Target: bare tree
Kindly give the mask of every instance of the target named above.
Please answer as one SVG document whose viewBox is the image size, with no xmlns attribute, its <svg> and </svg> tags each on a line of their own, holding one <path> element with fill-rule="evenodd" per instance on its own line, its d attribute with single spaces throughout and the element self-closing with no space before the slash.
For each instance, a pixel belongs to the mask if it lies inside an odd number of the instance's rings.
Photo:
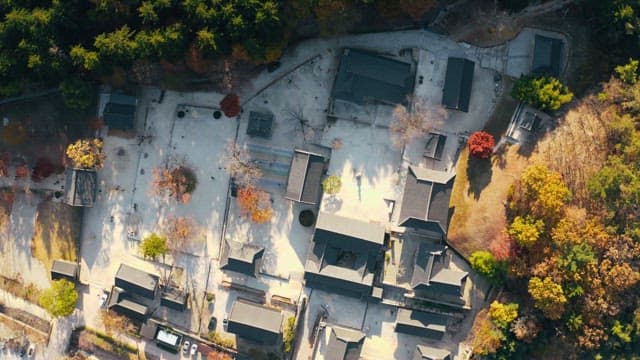
<svg viewBox="0 0 640 360">
<path fill-rule="evenodd" d="M 167 244 L 170 251 L 174 254 L 184 250 L 186 246 L 190 245 L 193 242 L 198 230 L 198 225 L 193 218 L 185 216 L 170 216 L 165 221 L 162 227 L 162 232 L 167 238 L 169 240 Z"/>
<path fill-rule="evenodd" d="M 295 107 L 287 107 L 286 112 L 288 115 L 288 121 L 296 122 L 299 127 L 300 128 L 304 138 L 306 141 L 312 140 L 315 135 L 315 129 L 309 124 L 310 122 L 304 115 L 302 108 L 299 104 Z"/>
<path fill-rule="evenodd" d="M 262 172 L 258 167 L 255 162 L 252 161 L 246 149 L 231 141 L 227 145 L 225 158 L 223 159 L 225 168 L 230 175 L 241 185 L 248 186 L 255 184 L 262 176 Z"/>
<path fill-rule="evenodd" d="M 417 138 L 427 135 L 434 127 L 442 124 L 446 116 L 445 110 L 441 107 L 429 107 L 419 98 L 413 97 L 408 100 L 408 106 L 404 106 L 400 104 L 396 106 L 393 112 L 393 120 L 389 128 L 392 136 L 392 142 L 397 148 L 402 149 Z"/>
</svg>

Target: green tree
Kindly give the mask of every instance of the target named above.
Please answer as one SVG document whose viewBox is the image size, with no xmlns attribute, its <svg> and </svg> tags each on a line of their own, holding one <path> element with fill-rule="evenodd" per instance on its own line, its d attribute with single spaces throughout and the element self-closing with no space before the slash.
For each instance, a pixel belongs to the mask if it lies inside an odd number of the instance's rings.
<svg viewBox="0 0 640 360">
<path fill-rule="evenodd" d="M 544 222 L 541 220 L 536 220 L 529 216 L 524 217 L 518 216 L 514 218 L 514 219 L 508 230 L 508 234 L 519 244 L 526 247 L 530 247 L 536 243 L 544 230 Z"/>
<path fill-rule="evenodd" d="M 288 354 L 292 351 L 295 338 L 296 330 L 295 326 L 296 322 L 296 317 L 292 316 L 287 319 L 285 327 L 283 333 L 283 351 Z"/>
<path fill-rule="evenodd" d="M 78 297 L 74 283 L 63 279 L 53 281 L 51 287 L 43 292 L 39 300 L 39 304 L 53 316 L 56 317 L 64 317 L 73 313 Z"/>
<path fill-rule="evenodd" d="M 155 233 L 151 233 L 151 234 L 144 238 L 140 245 L 140 252 L 145 258 L 149 258 L 155 261 L 159 256 L 163 256 L 167 254 L 169 250 L 166 237 L 161 236 Z"/>
<path fill-rule="evenodd" d="M 492 320 L 497 327 L 501 329 L 507 329 L 512 322 L 518 317 L 518 311 L 519 305 L 516 303 L 502 303 L 496 300 L 490 303 L 489 314 Z"/>
<path fill-rule="evenodd" d="M 66 79 L 61 82 L 60 87 L 63 99 L 65 104 L 68 108 L 82 110 L 87 109 L 91 105 L 94 94 L 92 86 L 78 77 L 73 76 Z"/>
<path fill-rule="evenodd" d="M 555 282 L 550 278 L 546 276 L 543 280 L 537 277 L 533 277 L 529 280 L 528 289 L 529 293 L 534 302 L 534 306 L 542 311 L 546 318 L 554 320 L 560 319 L 564 311 L 567 300 L 561 285 Z"/>
<path fill-rule="evenodd" d="M 342 185 L 340 177 L 336 175 L 332 175 L 323 180 L 322 185 L 324 192 L 331 195 L 337 194 L 340 190 Z"/>
<path fill-rule="evenodd" d="M 473 269 L 485 277 L 494 285 L 500 285 L 503 281 L 506 270 L 504 264 L 496 259 L 491 252 L 482 250 L 473 252 L 469 260 Z"/>
<path fill-rule="evenodd" d="M 638 78 L 638 72 L 639 60 L 629 59 L 629 61 L 627 64 L 621 65 L 615 67 L 615 71 L 617 75 L 623 82 L 627 84 L 632 85 L 636 83 Z"/>
<path fill-rule="evenodd" d="M 516 99 L 524 102 L 542 110 L 550 110 L 554 111 L 559 109 L 562 105 L 568 103 L 573 99 L 573 95 L 566 86 L 561 83 L 558 79 L 553 77 L 539 76 L 537 77 L 528 75 L 522 77 L 515 82 L 511 94 Z"/>
</svg>

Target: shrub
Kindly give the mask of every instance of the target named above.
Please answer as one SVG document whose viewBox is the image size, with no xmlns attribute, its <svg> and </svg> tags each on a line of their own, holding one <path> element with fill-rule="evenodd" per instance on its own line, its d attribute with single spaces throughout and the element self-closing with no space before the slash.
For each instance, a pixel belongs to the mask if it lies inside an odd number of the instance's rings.
<svg viewBox="0 0 640 360">
<path fill-rule="evenodd" d="M 248 215 L 253 222 L 258 223 L 264 223 L 269 221 L 273 215 L 270 196 L 267 192 L 256 188 L 252 186 L 246 186 L 239 189 L 237 193 L 237 201 L 240 208 L 243 213 Z"/>
<path fill-rule="evenodd" d="M 174 197 L 177 201 L 185 203 L 189 202 L 191 193 L 195 190 L 197 183 L 197 179 L 193 170 L 184 165 L 177 164 L 175 165 L 168 165 L 154 169 L 153 177 L 155 193 L 168 193 L 169 197 Z"/>
<path fill-rule="evenodd" d="M 86 169 L 101 168 L 104 163 L 105 157 L 102 151 L 103 147 L 103 141 L 99 139 L 95 138 L 93 139 L 82 139 L 78 140 L 74 143 L 69 145 L 66 150 L 66 154 L 71 160 L 74 167 Z"/>
<path fill-rule="evenodd" d="M 55 168 L 53 164 L 47 159 L 42 157 L 37 159 L 35 166 L 32 173 L 31 177 L 34 182 L 38 182 L 48 177 L 54 172 Z"/>
<path fill-rule="evenodd" d="M 86 109 L 91 105 L 91 101 L 94 94 L 93 94 L 91 85 L 79 78 L 74 76 L 61 81 L 60 88 L 64 103 L 68 108 L 73 109 L 82 110 Z"/>
<path fill-rule="evenodd" d="M 235 349 L 235 343 L 233 340 L 224 338 L 218 333 L 214 331 L 212 331 L 207 336 L 210 341 L 217 345 L 224 347 L 224 348 Z"/>
<path fill-rule="evenodd" d="M 542 110 L 550 110 L 554 111 L 560 108 L 560 106 L 569 102 L 573 99 L 573 95 L 566 86 L 561 83 L 557 78 L 544 76 L 534 76 L 528 75 L 522 77 L 516 81 L 513 87 L 511 95 L 516 99 L 526 103 Z"/>
<path fill-rule="evenodd" d="M 240 100 L 238 95 L 234 94 L 228 94 L 221 100 L 220 105 L 221 110 L 223 111 L 226 117 L 234 117 L 240 114 L 241 107 L 240 106 Z"/>
<path fill-rule="evenodd" d="M 75 287 L 75 283 L 62 279 L 53 281 L 51 287 L 43 292 L 39 300 L 39 304 L 49 312 L 52 316 L 59 317 L 67 316 L 73 313 L 78 297 Z"/>
<path fill-rule="evenodd" d="M 341 185 L 342 185 L 340 177 L 336 175 L 332 175 L 328 177 L 322 182 L 322 186 L 325 193 L 332 195 L 337 194 L 341 189 Z"/>
<path fill-rule="evenodd" d="M 487 158 L 492 154 L 495 143 L 494 137 L 490 134 L 486 132 L 482 131 L 478 131 L 473 133 L 469 138 L 468 143 L 470 154 L 473 157 L 482 159 Z"/>
<path fill-rule="evenodd" d="M 144 238 L 140 246 L 140 251 L 145 258 L 149 258 L 155 261 L 158 256 L 164 256 L 168 252 L 167 239 L 155 233 L 151 233 L 151 234 Z"/>
<path fill-rule="evenodd" d="M 472 268 L 479 273 L 487 278 L 493 285 L 499 285 L 503 280 L 505 273 L 505 267 L 503 263 L 499 261 L 488 251 L 480 250 L 482 251 L 477 251 L 471 254 L 470 261 Z"/>
<path fill-rule="evenodd" d="M 295 338 L 296 330 L 295 326 L 296 320 L 294 316 L 290 316 L 287 320 L 283 333 L 283 351 L 288 354 L 292 350 Z"/>
</svg>

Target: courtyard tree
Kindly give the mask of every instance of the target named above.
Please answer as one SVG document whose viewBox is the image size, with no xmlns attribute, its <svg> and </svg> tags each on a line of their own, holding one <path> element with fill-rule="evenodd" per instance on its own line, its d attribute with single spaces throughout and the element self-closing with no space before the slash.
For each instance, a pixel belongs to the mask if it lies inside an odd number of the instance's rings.
<svg viewBox="0 0 640 360">
<path fill-rule="evenodd" d="M 549 110 L 553 111 L 557 110 L 563 105 L 569 102 L 573 99 L 573 93 L 555 77 L 525 75 L 518 79 L 514 85 L 511 94 L 515 99 L 526 103 L 541 110 Z"/>
<path fill-rule="evenodd" d="M 145 258 L 149 258 L 155 261 L 159 256 L 163 257 L 168 253 L 169 249 L 167 245 L 167 241 L 166 237 L 161 236 L 155 233 L 151 233 L 151 234 L 144 238 L 140 245 L 140 252 Z"/>
<path fill-rule="evenodd" d="M 251 160 L 248 152 L 244 147 L 232 142 L 228 142 L 226 149 L 226 153 L 223 159 L 225 169 L 240 186 L 251 187 L 261 178 L 262 172 L 253 160 Z"/>
<path fill-rule="evenodd" d="M 486 132 L 482 131 L 479 131 L 472 133 L 468 140 L 468 144 L 470 155 L 475 158 L 485 159 L 490 157 L 493 151 L 495 145 L 495 141 L 494 137 L 490 134 Z"/>
<path fill-rule="evenodd" d="M 236 94 L 227 94 L 220 102 L 220 107 L 226 117 L 234 117 L 240 114 L 241 107 L 240 106 L 240 97 Z"/>
<path fill-rule="evenodd" d="M 75 288 L 75 284 L 65 279 L 54 280 L 51 287 L 45 290 L 39 298 L 39 304 L 53 316 L 56 317 L 64 317 L 72 314 L 75 308 L 78 298 L 78 294 Z"/>
<path fill-rule="evenodd" d="M 264 223 L 269 221 L 273 215 L 273 211 L 271 205 L 271 199 L 269 193 L 252 186 L 241 187 L 238 191 L 237 201 L 242 213 L 248 215 L 253 222 L 258 223 Z"/>
<path fill-rule="evenodd" d="M 104 164 L 105 156 L 103 153 L 103 140 L 96 138 L 91 139 L 80 139 L 69 145 L 66 150 L 66 155 L 71 159 L 73 166 L 77 168 L 90 169 L 94 168 L 98 169 L 102 168 Z"/>
<path fill-rule="evenodd" d="M 342 183 L 340 177 L 336 175 L 330 175 L 330 176 L 323 180 L 322 183 L 323 191 L 328 194 L 333 195 L 337 194 L 341 189 Z"/>
<path fill-rule="evenodd" d="M 162 230 L 167 239 L 167 247 L 175 256 L 175 252 L 184 251 L 186 246 L 188 246 L 194 239 L 198 230 L 198 225 L 192 217 L 184 216 L 170 216 L 163 221 Z"/>
<path fill-rule="evenodd" d="M 499 285 L 503 281 L 505 273 L 505 265 L 496 259 L 491 252 L 483 250 L 472 252 L 469 260 L 473 269 L 485 277 L 494 285 Z"/>
<path fill-rule="evenodd" d="M 197 183 L 197 178 L 194 171 L 183 161 L 179 161 L 174 159 L 169 159 L 162 165 L 153 170 L 153 193 L 157 195 L 161 195 L 165 194 L 179 202 L 186 203 L 190 201 L 191 195 L 195 190 Z"/>
<path fill-rule="evenodd" d="M 534 302 L 534 306 L 542 311 L 545 317 L 553 320 L 557 320 L 561 318 L 563 314 L 567 300 L 561 285 L 555 282 L 549 277 L 542 279 L 538 277 L 533 277 L 529 280 L 528 289 L 529 293 Z"/>
<path fill-rule="evenodd" d="M 436 126 L 444 121 L 446 113 L 442 107 L 433 107 L 427 106 L 420 98 L 411 98 L 407 106 L 400 104 L 395 107 L 393 111 L 393 119 L 389 127 L 393 143 L 397 148 L 402 149 L 416 139 L 425 136 Z"/>
</svg>

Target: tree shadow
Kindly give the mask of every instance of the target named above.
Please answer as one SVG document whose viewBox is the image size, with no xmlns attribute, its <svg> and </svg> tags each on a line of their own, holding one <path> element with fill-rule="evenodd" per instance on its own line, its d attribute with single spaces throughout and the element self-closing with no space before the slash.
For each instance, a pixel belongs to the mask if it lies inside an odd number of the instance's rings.
<svg viewBox="0 0 640 360">
<path fill-rule="evenodd" d="M 475 200 L 478 200 L 481 193 L 491 181 L 492 173 L 492 164 L 490 159 L 480 159 L 469 157 L 467 168 L 467 176 L 469 184 L 468 194 L 473 194 Z"/>
<path fill-rule="evenodd" d="M 325 206 L 323 210 L 324 211 L 331 213 L 335 213 L 335 212 L 339 211 L 342 206 L 343 202 L 343 200 L 335 196 L 330 196 L 325 199 L 325 203 L 324 204 Z"/>
</svg>

